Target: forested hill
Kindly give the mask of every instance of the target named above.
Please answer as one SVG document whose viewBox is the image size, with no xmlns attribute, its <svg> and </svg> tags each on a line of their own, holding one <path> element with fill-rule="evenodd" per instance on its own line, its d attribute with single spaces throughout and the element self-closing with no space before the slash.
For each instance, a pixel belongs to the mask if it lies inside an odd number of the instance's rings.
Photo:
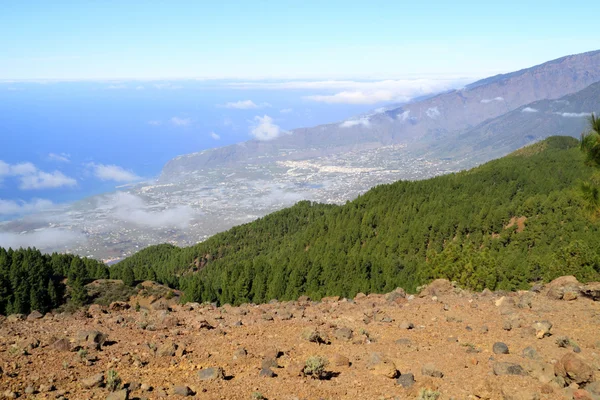
<svg viewBox="0 0 600 400">
<path fill-rule="evenodd" d="M 579 183 L 589 180 L 596 170 L 586 165 L 575 138 L 553 137 L 472 170 L 415 182 L 402 181 L 376 187 L 343 207 L 305 202 L 217 235 L 200 244 L 182 249 L 169 245 L 152 246 L 111 267 L 111 277 L 140 280 L 151 279 L 183 289 L 188 300 L 228 303 L 263 302 L 272 299 L 293 299 L 304 293 L 315 299 L 328 295 L 353 296 L 359 292 L 386 292 L 399 286 L 411 290 L 433 278 L 446 277 L 472 289 L 507 289 L 526 288 L 530 282 L 571 274 L 583 281 L 600 278 L 600 240 L 599 223 L 587 208 Z"/>
</svg>

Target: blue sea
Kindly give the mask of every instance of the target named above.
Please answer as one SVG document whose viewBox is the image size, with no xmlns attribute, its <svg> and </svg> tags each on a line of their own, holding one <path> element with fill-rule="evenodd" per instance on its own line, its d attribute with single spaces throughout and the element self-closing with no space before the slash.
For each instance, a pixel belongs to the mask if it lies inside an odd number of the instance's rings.
<svg viewBox="0 0 600 400">
<path fill-rule="evenodd" d="M 97 179 L 90 170 L 90 164 L 116 165 L 145 179 L 156 177 L 168 160 L 178 155 L 231 144 L 251 139 L 250 132 L 256 121 L 255 117 L 268 115 L 283 130 L 343 120 L 375 108 L 371 105 L 330 104 L 309 100 L 308 96 L 330 94 L 327 90 L 275 88 L 255 82 L 249 85 L 233 81 L 162 81 L 80 82 L 0 82 L 0 160 L 7 164 L 32 163 L 38 170 L 51 173 L 57 171 L 78 181 L 76 185 L 47 189 L 22 189 L 16 177 L 0 176 L 0 200 L 28 201 L 38 198 L 47 199 L 56 203 L 71 202 L 88 196 L 113 190 L 122 183 Z"/>
</svg>

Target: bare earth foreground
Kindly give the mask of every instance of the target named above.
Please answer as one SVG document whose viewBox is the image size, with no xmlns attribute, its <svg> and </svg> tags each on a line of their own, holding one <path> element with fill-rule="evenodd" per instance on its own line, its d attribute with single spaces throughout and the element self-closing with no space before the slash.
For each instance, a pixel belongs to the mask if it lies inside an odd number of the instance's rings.
<svg viewBox="0 0 600 400">
<path fill-rule="evenodd" d="M 543 287 L 533 287 L 531 291 L 514 293 L 466 292 L 443 280 L 435 281 L 415 296 L 408 296 L 400 289 L 386 295 L 359 295 L 353 300 L 329 298 L 317 303 L 301 297 L 298 301 L 234 307 L 193 304 L 177 305 L 176 298 L 135 298 L 129 303 L 114 303 L 109 307 L 91 306 L 89 310 L 75 315 L 56 314 L 2 317 L 0 321 L 0 395 L 7 398 L 60 399 L 194 398 L 209 399 L 436 399 L 465 399 L 600 399 L 600 301 L 600 284 L 579 284 L 573 277 L 562 277 Z M 311 356 L 320 356 L 329 360 L 323 372 L 313 365 L 314 374 L 304 365 Z"/>
</svg>

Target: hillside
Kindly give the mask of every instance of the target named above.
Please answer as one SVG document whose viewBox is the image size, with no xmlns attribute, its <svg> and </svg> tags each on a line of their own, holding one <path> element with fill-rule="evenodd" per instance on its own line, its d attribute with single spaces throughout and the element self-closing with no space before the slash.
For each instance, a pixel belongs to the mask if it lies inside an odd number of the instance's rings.
<svg viewBox="0 0 600 400">
<path fill-rule="evenodd" d="M 582 90 L 554 100 L 546 99 L 537 101 L 526 105 L 495 118 L 486 121 L 469 130 L 453 136 L 445 138 L 434 145 L 428 150 L 434 153 L 456 158 L 469 158 L 473 164 L 486 161 L 491 157 L 499 157 L 527 144 L 556 135 L 578 137 L 585 128 L 588 122 L 586 116 L 590 113 L 600 111 L 600 83 L 595 83 Z"/>
<path fill-rule="evenodd" d="M 344 122 L 296 129 L 271 141 L 252 140 L 233 145 L 180 156 L 168 162 L 163 169 L 160 180 L 164 183 L 184 179 L 194 171 L 245 164 L 264 164 L 278 160 L 309 159 L 364 148 L 371 148 L 400 143 L 405 143 L 416 148 L 436 143 L 442 136 L 466 131 L 486 121 L 500 116 L 536 101 L 559 98 L 579 91 L 600 80 L 600 50 L 564 57 L 511 73 L 499 75 L 481 80 L 458 90 L 451 91 L 383 111 L 357 117 Z M 507 151 L 516 150 L 517 146 Z"/>
<path fill-rule="evenodd" d="M 171 304 L 160 299 L 137 307 L 136 299 L 103 306 L 97 304 L 72 315 L 56 312 L 0 317 L 0 397 L 8 399 L 155 399 L 274 400 L 323 399 L 448 400 L 452 399 L 595 400 L 600 394 L 600 362 L 598 337 L 600 306 L 600 283 L 582 285 L 571 277 L 562 277 L 546 286 L 537 285 L 530 291 L 514 293 L 469 292 L 452 286 L 450 282 L 438 279 L 415 296 L 407 296 L 401 288 L 386 295 L 359 295 L 352 299 L 327 298 L 319 303 L 303 297 L 293 301 L 235 307 L 193 303 Z"/>
<path fill-rule="evenodd" d="M 154 279 L 183 290 L 187 300 L 238 304 L 248 302 L 260 303 L 275 299 L 294 299 L 304 293 L 315 299 L 330 295 L 352 297 L 358 293 L 385 292 L 399 286 L 414 291 L 416 287 L 434 278 L 443 277 L 457 281 L 461 286 L 478 290 L 526 288 L 531 281 L 548 280 L 570 273 L 584 281 L 600 278 L 600 244 L 599 225 L 585 212 L 577 183 L 590 177 L 594 169 L 585 165 L 576 139 L 564 137 L 553 137 L 525 149 L 471 170 L 415 182 L 402 181 L 376 187 L 357 199 L 342 206 L 324 205 L 305 202 L 217 235 L 198 245 L 182 249 L 169 245 L 150 247 L 111 267 L 111 277 L 118 278 L 133 274 L 136 280 Z"/>
</svg>

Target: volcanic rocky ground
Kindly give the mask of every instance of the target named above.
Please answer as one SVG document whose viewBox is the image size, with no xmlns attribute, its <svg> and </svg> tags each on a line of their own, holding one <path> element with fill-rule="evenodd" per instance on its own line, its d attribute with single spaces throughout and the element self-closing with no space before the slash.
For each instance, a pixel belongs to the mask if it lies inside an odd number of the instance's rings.
<svg viewBox="0 0 600 400">
<path fill-rule="evenodd" d="M 247 399 L 600 399 L 600 301 L 600 284 L 580 284 L 572 277 L 562 277 L 545 286 L 535 285 L 531 291 L 474 293 L 461 290 L 447 281 L 437 280 L 412 297 L 400 289 L 386 295 L 359 295 L 352 299 L 326 298 L 317 303 L 303 297 L 295 301 L 233 307 L 196 304 L 176 305 L 177 298 L 134 298 L 128 303 L 116 302 L 107 307 L 95 305 L 71 315 L 60 313 L 16 315 L 0 319 L 0 395 L 9 398 L 51 399 L 158 399 L 162 398 Z M 321 370 L 317 356 L 328 360 Z"/>
</svg>

